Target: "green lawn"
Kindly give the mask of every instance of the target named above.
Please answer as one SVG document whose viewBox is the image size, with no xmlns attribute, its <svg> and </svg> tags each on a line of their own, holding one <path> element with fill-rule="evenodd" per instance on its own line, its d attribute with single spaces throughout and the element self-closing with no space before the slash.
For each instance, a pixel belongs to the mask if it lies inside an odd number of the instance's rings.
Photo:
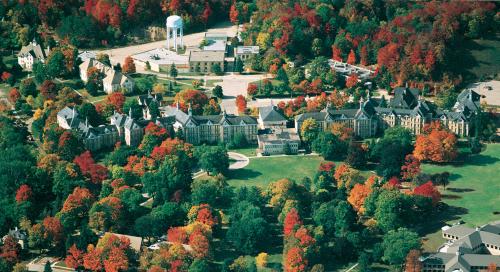
<svg viewBox="0 0 500 272">
<path fill-rule="evenodd" d="M 304 177 L 313 177 L 319 165 L 324 160 L 319 156 L 305 156 L 300 155 L 296 156 L 264 157 L 250 159 L 250 164 L 243 169 L 233 170 L 228 174 L 229 177 L 228 184 L 236 187 L 245 186 L 250 186 L 254 185 L 264 188 L 271 182 L 284 178 L 294 179 L 294 180 L 299 181 Z"/>
<path fill-rule="evenodd" d="M 242 154 L 248 157 L 252 157 L 256 156 L 256 150 L 257 146 L 253 147 L 243 148 L 236 149 L 232 149 L 228 150 L 228 151 Z"/>
<path fill-rule="evenodd" d="M 463 165 L 435 165 L 425 164 L 422 168 L 423 172 L 430 173 L 434 173 L 447 171 L 451 173 L 450 180 L 447 190 L 441 190 L 443 197 L 442 201 L 448 205 L 442 213 L 441 223 L 448 223 L 463 220 L 467 225 L 472 226 L 481 225 L 500 218 L 500 180 L 499 176 L 500 164 L 500 144 L 489 144 L 481 154 L 474 155 L 467 159 Z M 428 241 L 424 245 L 425 250 L 435 250 L 444 241 L 440 236 L 440 226 L 436 226 L 427 236 Z"/>
</svg>

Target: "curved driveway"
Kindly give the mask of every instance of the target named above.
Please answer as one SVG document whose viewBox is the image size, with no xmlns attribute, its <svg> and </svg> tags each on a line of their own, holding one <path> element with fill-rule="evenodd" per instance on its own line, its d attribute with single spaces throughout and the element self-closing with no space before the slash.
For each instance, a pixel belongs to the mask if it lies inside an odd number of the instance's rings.
<svg viewBox="0 0 500 272">
<path fill-rule="evenodd" d="M 249 158 L 242 154 L 233 152 L 228 152 L 229 158 L 235 160 L 228 168 L 233 170 L 236 169 L 240 169 L 246 167 L 249 163 Z"/>
</svg>

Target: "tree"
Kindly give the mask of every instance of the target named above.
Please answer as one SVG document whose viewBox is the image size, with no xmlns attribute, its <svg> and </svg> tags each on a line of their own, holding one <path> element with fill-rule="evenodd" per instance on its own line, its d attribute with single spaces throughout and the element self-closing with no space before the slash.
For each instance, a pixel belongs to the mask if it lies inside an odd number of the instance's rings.
<svg viewBox="0 0 500 272">
<path fill-rule="evenodd" d="M 401 175 L 402 179 L 408 181 L 412 181 L 421 172 L 420 165 L 420 161 L 410 154 L 408 154 L 405 158 L 405 163 L 401 168 Z"/>
<path fill-rule="evenodd" d="M 34 78 L 28 78 L 21 81 L 19 90 L 24 97 L 33 96 L 33 97 L 37 96 L 36 84 L 35 83 L 33 79 Z"/>
<path fill-rule="evenodd" d="M 201 115 L 203 112 L 203 107 L 208 104 L 209 100 L 207 96 L 204 92 L 197 90 L 186 89 L 176 94 L 175 99 L 174 97 L 174 102 L 179 103 L 179 107 L 185 112 L 188 112 L 189 107 L 191 107 L 192 113 L 195 115 Z"/>
<path fill-rule="evenodd" d="M 206 272 L 211 270 L 210 267 L 209 263 L 205 260 L 201 259 L 195 259 L 191 264 L 189 267 L 188 272 Z"/>
<path fill-rule="evenodd" d="M 301 272 L 306 271 L 307 265 L 308 265 L 308 261 L 303 250 L 299 247 L 294 247 L 290 249 L 289 249 L 285 256 L 284 265 L 284 271 L 287 272 Z"/>
<path fill-rule="evenodd" d="M 114 92 L 106 96 L 106 103 L 113 105 L 114 109 L 118 112 L 123 112 L 123 106 L 126 100 L 126 99 L 123 93 L 119 92 Z"/>
<path fill-rule="evenodd" d="M 392 264 L 402 264 L 410 251 L 410 250 L 419 249 L 421 245 L 420 239 L 417 233 L 411 231 L 405 228 L 398 228 L 400 229 L 390 231 L 384 235 L 382 245 L 383 251 L 383 255 L 382 259 Z"/>
<path fill-rule="evenodd" d="M 441 199 L 441 195 L 439 191 L 435 188 L 432 182 L 433 181 L 428 181 L 428 182 L 419 186 L 414 189 L 413 193 L 416 195 L 420 195 L 426 197 L 431 198 L 432 200 L 433 205 L 437 205 Z"/>
<path fill-rule="evenodd" d="M 170 77 L 174 79 L 175 82 L 176 77 L 177 79 L 178 73 L 178 72 L 175 64 L 173 62 L 169 70 L 169 73 Z"/>
<path fill-rule="evenodd" d="M 495 272 L 497 271 L 497 267 L 495 263 L 491 263 L 488 265 L 487 272 Z"/>
<path fill-rule="evenodd" d="M 266 248 L 267 243 L 269 236 L 269 232 L 267 231 L 268 225 L 259 208 L 247 202 L 240 202 L 235 209 L 231 209 L 231 220 L 232 224 L 227 234 L 227 238 L 234 244 L 238 251 L 247 254 L 254 254 Z"/>
<path fill-rule="evenodd" d="M 241 74 L 242 73 L 244 69 L 244 65 L 242 59 L 238 57 L 239 58 L 236 58 L 234 66 L 234 72 L 237 72 Z"/>
<path fill-rule="evenodd" d="M 289 79 L 287 74 L 284 68 L 282 66 L 277 72 L 276 79 L 281 80 L 284 84 L 288 85 L 289 83 Z"/>
<path fill-rule="evenodd" d="M 358 169 L 362 168 L 366 166 L 366 161 L 367 153 L 365 148 L 360 144 L 354 143 L 356 142 L 351 142 L 347 151 L 346 163 L 350 165 L 352 167 Z"/>
<path fill-rule="evenodd" d="M 382 190 L 376 198 L 375 208 L 375 218 L 379 227 L 384 231 L 394 230 L 404 225 L 405 221 L 410 219 L 405 217 L 405 213 L 409 211 L 411 205 L 409 197 L 403 194 L 396 190 Z M 370 197 L 365 200 L 365 206 L 368 210 L 367 202 Z M 402 257 L 406 256 L 406 254 Z"/>
<path fill-rule="evenodd" d="M 65 259 L 65 264 L 69 267 L 74 269 L 83 268 L 83 251 L 79 250 L 74 243 L 70 248 L 69 247 L 68 253 Z"/>
<path fill-rule="evenodd" d="M 405 272 L 421 272 L 423 267 L 422 266 L 422 262 L 420 261 L 420 257 L 421 255 L 419 250 L 413 249 L 412 250 L 411 249 L 406 257 L 405 266 Z"/>
<path fill-rule="evenodd" d="M 223 90 L 221 86 L 220 85 L 216 85 L 212 90 L 212 95 L 220 99 L 222 99 L 224 97 L 223 92 Z"/>
<path fill-rule="evenodd" d="M 310 147 L 312 143 L 317 137 L 319 133 L 319 128 L 317 123 L 314 119 L 310 118 L 305 120 L 300 128 L 300 137 L 301 135 L 303 141 Z"/>
<path fill-rule="evenodd" d="M 256 84 L 250 83 L 249 85 L 248 83 L 247 90 L 247 96 L 251 96 L 250 97 L 255 95 L 256 93 L 257 95 L 258 90 L 258 86 Z"/>
<path fill-rule="evenodd" d="M 53 81 L 49 80 L 45 80 L 40 87 L 40 94 L 46 99 L 54 100 L 57 94 L 57 87 L 55 83 Z"/>
<path fill-rule="evenodd" d="M 439 122 L 435 122 L 424 127 L 424 133 L 417 136 L 414 153 L 415 158 L 422 161 L 441 162 L 449 162 L 453 160 L 457 157 L 457 146 L 456 148 L 457 141 L 456 136 L 452 133 L 443 128 Z"/>
<path fill-rule="evenodd" d="M 245 112 L 247 108 L 247 103 L 245 97 L 242 95 L 238 95 L 236 98 L 235 102 L 238 110 L 238 113 L 241 114 L 245 113 Z"/>
<path fill-rule="evenodd" d="M 8 96 L 8 100 L 11 104 L 15 105 L 17 101 L 21 98 L 21 94 L 20 93 L 16 88 L 13 88 L 9 91 Z"/>
<path fill-rule="evenodd" d="M 48 260 L 45 264 L 44 268 L 44 272 L 51 272 L 53 271 L 51 267 L 51 262 L 49 261 Z"/>
<path fill-rule="evenodd" d="M 233 3 L 230 8 L 229 16 L 231 23 L 235 24 L 235 25 L 239 24 L 239 12 L 236 6 L 236 2 L 233 2 Z"/>
<path fill-rule="evenodd" d="M 357 84 L 358 86 L 359 80 L 358 75 L 356 74 L 351 74 L 347 79 L 346 83 L 346 87 L 348 88 L 352 88 L 356 86 Z"/>
<path fill-rule="evenodd" d="M 301 225 L 302 225 L 302 222 L 299 215 L 297 210 L 293 207 L 287 214 L 284 221 L 283 226 L 283 232 L 285 236 L 292 235 L 296 229 L 297 228 Z"/>
<path fill-rule="evenodd" d="M 261 268 L 265 268 L 267 266 L 268 260 L 268 254 L 264 252 L 260 252 L 256 257 L 256 265 Z"/>
<path fill-rule="evenodd" d="M 126 57 L 124 63 L 122 67 L 122 72 L 126 74 L 131 74 L 136 72 L 136 67 L 134 61 L 131 56 L 127 56 L 129 57 Z"/>
<path fill-rule="evenodd" d="M 223 74 L 223 72 L 220 64 L 218 63 L 213 63 L 210 70 L 211 72 L 217 75 L 219 75 Z"/>
<path fill-rule="evenodd" d="M 356 54 L 355 56 L 354 50 L 351 49 L 351 50 L 348 56 L 347 61 L 348 64 L 355 64 L 356 62 Z"/>
<path fill-rule="evenodd" d="M 16 263 L 20 260 L 21 247 L 18 242 L 15 238 L 9 235 L 8 235 L 3 242 L 3 244 L 1 248 L 0 258 L 2 258 L 12 265 Z"/>
<path fill-rule="evenodd" d="M 335 135 L 330 132 L 321 132 L 317 137 L 312 143 L 312 149 L 316 152 L 320 153 L 325 160 L 340 160 L 344 155 L 347 149 L 347 144 L 341 140 Z M 302 127 L 304 127 L 305 121 Z"/>
<path fill-rule="evenodd" d="M 364 205 L 365 199 L 371 194 L 373 190 L 372 187 L 374 184 L 376 179 L 375 176 L 370 176 L 370 177 L 365 183 L 365 184 L 358 183 L 354 185 L 352 189 L 349 193 L 348 201 L 359 214 L 364 214 L 365 210 Z"/>
<path fill-rule="evenodd" d="M 204 169 L 208 174 L 222 174 L 226 172 L 229 166 L 229 159 L 226 148 L 222 146 L 208 146 L 204 145 L 196 149 L 195 156 L 198 160 L 200 168 Z"/>
</svg>

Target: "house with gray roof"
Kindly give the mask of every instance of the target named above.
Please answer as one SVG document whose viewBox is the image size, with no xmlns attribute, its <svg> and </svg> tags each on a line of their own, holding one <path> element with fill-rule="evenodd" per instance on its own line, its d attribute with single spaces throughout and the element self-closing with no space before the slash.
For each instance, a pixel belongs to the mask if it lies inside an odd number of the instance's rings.
<svg viewBox="0 0 500 272">
<path fill-rule="evenodd" d="M 105 76 L 103 80 L 103 89 L 105 93 L 110 94 L 116 91 L 120 91 L 120 90 L 124 89 L 129 93 L 133 92 L 134 87 L 135 85 L 134 80 L 130 77 L 120 72 L 113 69 L 109 69 L 105 74 Z"/>
<path fill-rule="evenodd" d="M 259 114 L 258 121 L 260 130 L 261 129 L 271 128 L 275 128 L 285 129 L 287 126 L 287 119 L 280 109 L 276 106 L 272 105 L 271 106 L 263 107 L 259 107 Z"/>
<path fill-rule="evenodd" d="M 500 221 L 496 221 L 477 228 L 472 228 L 462 225 L 446 226 L 442 228 L 442 235 L 447 241 L 444 245 L 440 247 L 437 253 L 421 258 L 423 265 L 423 271 L 436 272 L 450 272 L 459 271 L 463 272 L 476 271 L 485 271 L 490 264 L 495 264 L 500 270 Z"/>
<path fill-rule="evenodd" d="M 18 58 L 18 63 L 22 68 L 26 70 L 31 71 L 35 62 L 45 62 L 49 54 L 50 50 L 49 48 L 44 48 L 34 40 L 25 46 L 23 46 L 17 56 Z"/>
</svg>

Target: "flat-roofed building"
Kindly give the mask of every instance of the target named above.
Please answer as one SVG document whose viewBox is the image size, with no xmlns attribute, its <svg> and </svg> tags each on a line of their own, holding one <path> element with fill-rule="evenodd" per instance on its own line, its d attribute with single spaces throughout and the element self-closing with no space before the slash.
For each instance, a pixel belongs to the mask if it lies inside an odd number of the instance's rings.
<svg viewBox="0 0 500 272">
<path fill-rule="evenodd" d="M 239 58 L 242 60 L 246 60 L 251 57 L 255 55 L 259 54 L 259 46 L 236 46 L 238 47 L 234 48 L 234 57 L 235 59 Z"/>
<path fill-rule="evenodd" d="M 257 136 L 258 141 L 259 151 L 262 155 L 267 155 L 290 154 L 297 154 L 300 144 L 300 139 L 297 133 L 292 129 L 278 129 L 273 131 L 267 131 Z"/>
<path fill-rule="evenodd" d="M 189 71 L 192 72 L 211 73 L 214 65 L 218 64 L 223 72 L 224 70 L 224 65 L 225 53 L 222 51 L 191 51 L 189 55 Z"/>
<path fill-rule="evenodd" d="M 189 56 L 185 55 L 178 54 L 165 48 L 157 48 L 155 49 L 139 53 L 132 56 L 136 65 L 146 70 L 146 67 L 148 62 L 151 70 L 157 72 L 170 72 L 170 67 L 174 64 L 179 73 L 184 73 L 189 72 Z"/>
</svg>

